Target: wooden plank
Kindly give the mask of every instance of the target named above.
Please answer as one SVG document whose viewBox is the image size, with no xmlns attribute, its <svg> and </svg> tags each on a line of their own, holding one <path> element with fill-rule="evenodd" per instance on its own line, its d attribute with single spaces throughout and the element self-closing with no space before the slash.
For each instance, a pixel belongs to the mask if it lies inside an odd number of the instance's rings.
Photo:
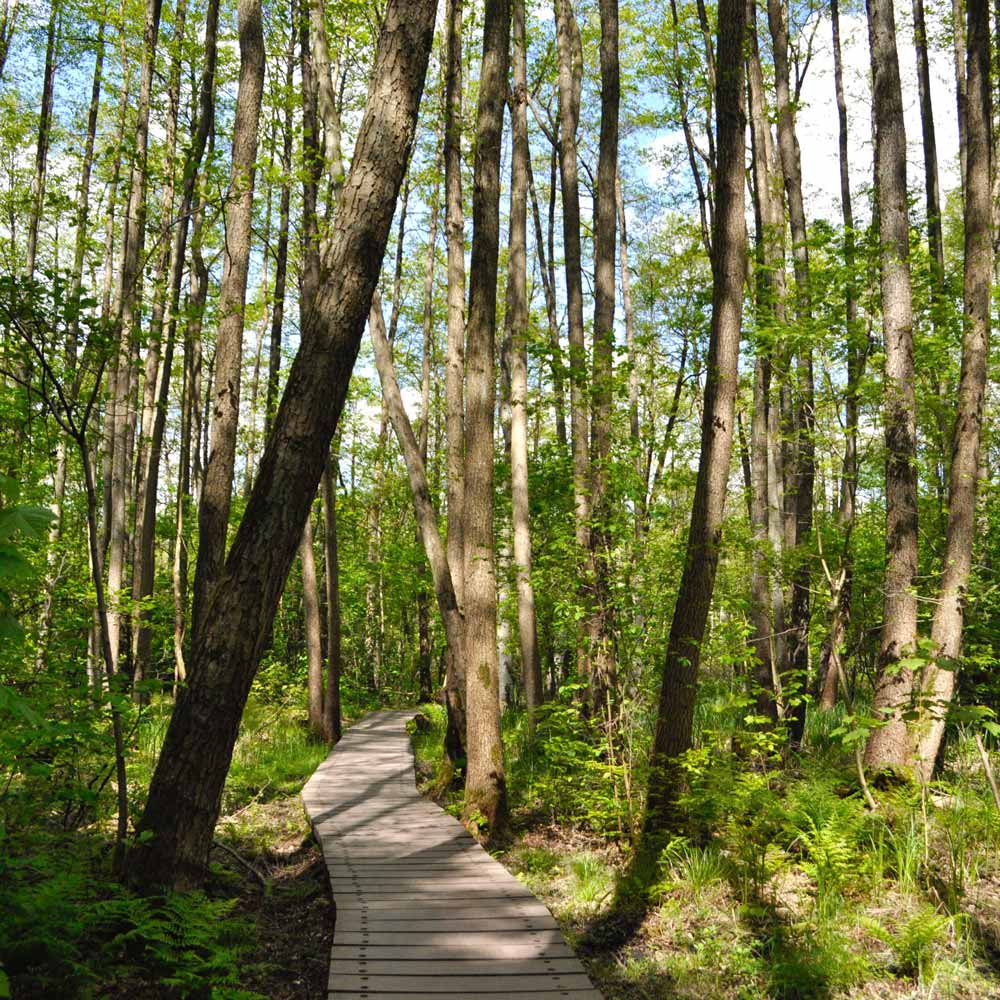
<svg viewBox="0 0 1000 1000">
<path fill-rule="evenodd" d="M 302 797 L 322 848 L 336 908 L 328 1000 L 415 1000 L 419 998 L 492 998 L 601 1000 L 546 907 L 471 838 L 461 824 L 415 792 L 412 750 L 404 728 L 410 712 L 376 712 L 352 727 L 307 784 Z"/>
<path fill-rule="evenodd" d="M 430 992 L 359 992 L 333 990 L 328 995 L 328 1000 L 432 1000 L 436 997 L 448 996 L 449 994 Z M 593 988 L 565 990 L 557 989 L 541 991 L 531 990 L 519 990 L 506 994 L 519 1000 L 602 1000 L 601 994 Z M 479 990 L 475 996 L 485 995 L 485 991 Z"/>
<path fill-rule="evenodd" d="M 513 975 L 550 975 L 554 973 L 578 974 L 578 962 L 575 957 L 567 958 L 560 957 L 552 959 L 530 959 L 499 961 L 495 959 L 463 960 L 459 961 L 433 958 L 411 961 L 392 959 L 334 959 L 331 968 L 331 979 L 346 976 L 445 976 L 462 975 L 488 978 L 496 974 Z"/>
<path fill-rule="evenodd" d="M 338 941 L 357 933 L 363 928 L 374 934 L 388 933 L 400 940 L 442 933 L 452 938 L 452 932 L 459 931 L 465 934 L 474 934 L 483 932 L 500 933 L 555 929 L 559 927 L 551 915 L 523 917 L 474 917 L 464 916 L 461 920 L 451 917 L 421 920 L 417 926 L 411 921 L 388 918 L 382 919 L 372 916 L 363 919 L 355 912 L 343 911 L 336 918 L 336 933 Z"/>
<path fill-rule="evenodd" d="M 330 990 L 361 992 L 366 988 L 369 995 L 404 990 L 416 993 L 438 993 L 464 996 L 467 1000 L 489 994 L 498 994 L 504 997 L 516 996 L 525 991 L 557 991 L 563 989 L 591 990 L 592 986 L 585 972 L 524 975 L 506 975 L 495 973 L 486 976 L 462 975 L 393 976 L 389 975 L 330 975 Z"/>
</svg>

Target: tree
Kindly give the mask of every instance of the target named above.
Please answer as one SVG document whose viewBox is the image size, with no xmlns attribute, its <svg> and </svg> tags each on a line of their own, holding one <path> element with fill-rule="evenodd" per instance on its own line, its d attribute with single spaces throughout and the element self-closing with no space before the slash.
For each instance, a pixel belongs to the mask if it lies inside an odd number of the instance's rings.
<svg viewBox="0 0 1000 1000">
<path fill-rule="evenodd" d="M 506 821 L 506 794 L 499 706 L 499 668 L 496 639 L 497 604 L 493 531 L 494 476 L 493 449 L 495 388 L 494 365 L 499 229 L 500 161 L 509 58 L 510 10 L 509 0 L 487 0 L 483 33 L 483 48 L 476 130 L 473 212 L 473 229 L 466 350 L 465 494 L 463 503 L 465 562 L 465 643 L 468 764 L 466 774 L 464 817 L 492 837 Z"/>
<path fill-rule="evenodd" d="M 955 671 L 962 649 L 966 589 L 971 574 L 985 394 L 989 353 L 992 258 L 990 193 L 991 185 L 991 108 L 988 5 L 982 0 L 967 0 L 967 84 L 965 114 L 966 156 L 964 195 L 965 252 L 964 259 L 964 327 L 961 374 L 953 436 L 948 501 L 948 524 L 941 582 L 933 618 L 931 635 L 934 658 L 923 670 L 920 682 L 922 696 L 930 702 L 924 705 L 918 735 L 916 763 L 925 781 L 932 775 L 944 733 L 946 716 L 955 688 Z"/>
<path fill-rule="evenodd" d="M 733 436 L 747 243 L 744 209 L 745 112 L 743 58 L 748 9 L 744 0 L 721 0 L 719 14 L 716 85 L 716 126 L 717 136 L 716 201 L 712 239 L 712 318 L 701 434 L 701 451 L 683 571 L 672 621 L 663 671 L 652 750 L 645 830 L 650 835 L 676 819 L 680 777 L 677 757 L 691 746 L 698 666 L 716 575 Z"/>
<path fill-rule="evenodd" d="M 513 0 L 513 85 L 510 107 L 514 147 L 512 156 L 510 206 L 510 244 L 508 264 L 506 321 L 510 343 L 510 433 L 513 542 L 517 595 L 518 627 L 523 681 L 530 725 L 534 724 L 535 712 L 544 699 L 537 638 L 534 589 L 531 577 L 531 539 L 528 464 L 528 357 L 529 315 L 527 293 L 527 201 L 530 158 L 527 123 L 527 61 L 524 0 Z"/>
<path fill-rule="evenodd" d="M 311 309 L 305 314 L 303 344 L 289 372 L 288 380 L 245 512 L 213 598 L 211 612 L 192 644 L 190 681 L 178 699 L 151 784 L 147 806 L 137 826 L 141 838 L 129 855 L 128 874 L 133 884 L 189 886 L 203 878 L 223 786 L 245 701 L 261 655 L 268 642 L 276 608 L 328 455 L 330 443 L 340 417 L 387 240 L 396 198 L 406 169 L 431 43 L 435 4 L 429 0 L 407 3 L 393 0 L 386 7 L 364 115 L 332 231 L 321 246 L 321 281 Z"/>
<path fill-rule="evenodd" d="M 879 675 L 872 708 L 884 724 L 873 730 L 866 745 L 865 764 L 874 771 L 909 767 L 912 747 L 903 715 L 912 693 L 912 667 L 905 661 L 915 653 L 917 632 L 918 510 L 916 455 L 916 413 L 913 360 L 913 318 L 909 260 L 909 224 L 906 179 L 906 139 L 892 2 L 868 0 L 868 19 L 873 81 L 876 184 L 878 197 L 883 333 L 885 347 L 884 414 L 886 458 L 886 557 L 883 616 L 879 658 Z"/>
<path fill-rule="evenodd" d="M 199 509 L 199 546 L 195 574 L 191 632 L 196 641 L 224 563 L 229 524 L 239 415 L 245 297 L 249 265 L 253 199 L 259 123 L 265 68 L 261 0 L 241 0 L 239 7 L 240 73 L 233 137 L 233 152 L 226 215 L 226 238 L 215 365 L 213 416 L 208 464 L 205 469 Z"/>
</svg>

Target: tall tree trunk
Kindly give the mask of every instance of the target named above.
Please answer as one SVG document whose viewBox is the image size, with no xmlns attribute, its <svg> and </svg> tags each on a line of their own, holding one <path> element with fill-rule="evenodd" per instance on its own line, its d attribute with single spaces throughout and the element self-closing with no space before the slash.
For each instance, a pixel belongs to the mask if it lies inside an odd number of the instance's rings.
<svg viewBox="0 0 1000 1000">
<path fill-rule="evenodd" d="M 967 106 L 968 100 L 966 74 L 966 48 L 964 7 L 967 0 L 952 0 L 952 29 L 956 91 L 956 100 L 959 131 L 960 180 L 964 190 L 967 167 L 968 138 L 967 133 Z"/>
<path fill-rule="evenodd" d="M 176 141 L 180 99 L 181 64 L 186 16 L 186 0 L 180 0 L 176 6 L 173 28 L 171 69 L 167 95 L 169 108 L 166 129 L 166 174 L 161 203 L 160 254 L 157 269 L 143 395 L 142 420 L 135 479 L 135 515 L 132 587 L 132 596 L 135 603 L 132 619 L 132 674 L 134 697 L 143 702 L 147 699 L 140 686 L 148 673 L 152 652 L 152 633 L 149 623 L 149 609 L 142 606 L 153 596 L 155 573 L 155 531 L 159 469 L 173 356 L 177 306 L 172 300 L 173 290 L 181 287 L 189 203 L 183 206 L 179 222 L 174 223 Z M 183 226 L 184 240 L 171 239 L 172 231 L 178 233 Z"/>
<path fill-rule="evenodd" d="M 465 245 L 462 188 L 462 44 L 463 0 L 446 0 L 446 63 L 444 152 L 447 255 L 447 339 L 446 384 L 447 502 L 447 544 L 448 562 L 459 608 L 464 608 L 465 545 L 464 534 L 465 418 L 464 414 L 465 338 Z M 451 650 L 446 664 L 448 699 L 448 728 L 445 744 L 450 758 L 454 762 L 462 755 L 466 741 L 465 701 L 466 667 L 463 655 Z"/>
<path fill-rule="evenodd" d="M 791 698 L 790 735 L 793 743 L 800 743 L 804 732 L 806 704 L 804 698 L 809 668 L 809 650 L 811 577 L 810 556 L 806 549 L 813 522 L 813 497 L 815 473 L 813 357 L 809 331 L 812 319 L 808 238 L 802 188 L 800 153 L 795 127 L 793 97 L 790 84 L 788 22 L 784 0 L 768 0 L 767 8 L 775 70 L 778 146 L 788 206 L 796 287 L 795 301 L 797 322 L 806 335 L 795 353 L 794 393 L 795 461 L 792 469 L 784 469 L 793 494 L 794 542 L 797 553 L 797 564 L 793 576 L 789 626 L 791 641 L 789 681 L 798 694 Z"/>
<path fill-rule="evenodd" d="M 607 713 L 606 726 L 612 726 L 612 701 L 617 697 L 613 640 L 613 611 L 611 597 L 612 554 L 611 523 L 612 516 L 610 488 L 611 468 L 615 293 L 616 288 L 618 143 L 620 87 L 618 44 L 618 0 L 600 0 L 601 118 L 597 183 L 594 206 L 594 251 L 595 285 L 591 447 L 591 503 L 593 518 L 589 540 L 593 570 L 594 604 L 590 625 L 591 680 L 589 692 L 594 716 Z"/>
<path fill-rule="evenodd" d="M 147 0 L 145 18 L 139 106 L 137 115 L 135 151 L 131 169 L 130 191 L 123 237 L 122 259 L 117 296 L 119 342 L 113 400 L 113 442 L 110 473 L 110 504 L 107 566 L 110 644 L 116 672 L 118 667 L 122 614 L 119 604 L 123 584 L 126 555 L 126 517 L 129 474 L 129 416 L 134 390 L 133 355 L 139 340 L 141 284 L 146 207 L 147 173 L 146 165 L 149 133 L 149 118 L 162 0 Z"/>
<path fill-rule="evenodd" d="M 746 229 L 744 217 L 745 112 L 743 58 L 747 19 L 747 0 L 720 0 L 716 85 L 717 161 L 713 246 L 713 306 L 702 425 L 702 444 L 685 561 L 669 637 L 653 743 L 645 828 L 648 835 L 676 819 L 676 804 L 682 778 L 676 758 L 691 746 L 698 664 L 715 581 L 733 437 L 744 280 L 746 272 Z"/>
<path fill-rule="evenodd" d="M 219 577 L 223 574 L 232 494 L 238 424 L 245 301 L 251 244 L 252 215 L 259 121 L 265 70 L 265 56 L 261 5 L 260 0 L 239 0 L 240 73 L 234 125 L 232 161 L 225 222 L 226 235 L 215 362 L 213 414 L 209 458 L 205 470 L 199 508 L 199 546 L 195 572 L 192 635 L 196 643 Z"/>
<path fill-rule="evenodd" d="M 580 35 L 571 0 L 556 0 L 556 15 L 560 125 L 560 174 L 563 208 L 563 230 L 569 346 L 570 394 L 575 533 L 577 552 L 582 578 L 581 597 L 589 605 L 592 562 L 590 554 L 590 451 L 583 308 L 581 232 L 577 140 L 582 79 L 582 61 Z M 590 675 L 590 656 L 581 643 L 578 671 L 583 676 Z"/>
<path fill-rule="evenodd" d="M 567 436 L 565 406 L 564 372 L 557 314 L 556 295 L 551 264 L 546 258 L 545 242 L 531 165 L 530 156 L 527 167 L 529 193 L 531 198 L 535 235 L 535 246 L 543 286 L 549 335 L 553 388 L 553 402 L 555 413 L 557 439 L 564 448 L 567 444 Z M 556 150 L 553 146 L 552 155 L 555 163 Z M 551 192 L 554 197 L 555 189 L 554 184 Z"/>
<path fill-rule="evenodd" d="M 489 839 L 506 823 L 507 804 L 502 739 L 500 728 L 496 588 L 493 529 L 494 483 L 493 446 L 495 390 L 494 370 L 499 229 L 500 165 L 505 101 L 509 61 L 510 0 L 487 0 L 483 33 L 483 49 L 477 117 L 474 174 L 473 226 L 466 353 L 466 442 L 464 516 L 465 569 L 465 643 L 468 764 L 466 774 L 464 817 Z"/>
<path fill-rule="evenodd" d="M 324 541 L 327 629 L 327 670 L 325 692 L 323 700 L 323 734 L 326 741 L 332 745 L 341 739 L 342 729 L 340 683 L 342 668 L 342 635 L 339 575 L 338 532 L 336 497 L 339 456 L 335 441 L 323 473 L 321 486 L 325 530 Z"/>
<path fill-rule="evenodd" d="M 285 79 L 285 88 L 288 95 L 282 127 L 282 182 L 279 206 L 279 228 L 275 262 L 275 278 L 272 307 L 264 427 L 264 438 L 265 442 L 270 432 L 277 405 L 280 374 L 283 326 L 286 289 L 290 215 L 293 139 L 291 94 L 293 86 L 295 62 L 295 25 L 293 19 L 288 44 Z"/>
<path fill-rule="evenodd" d="M 426 470 L 428 462 L 429 433 L 431 414 L 431 378 L 434 353 L 434 319 L 433 315 L 437 235 L 440 210 L 440 181 L 436 178 L 431 199 L 431 213 L 428 237 L 428 254 L 424 282 L 424 306 L 422 327 L 421 416 L 418 441 L 421 456 Z M 424 578 L 419 581 L 417 595 L 418 627 L 418 645 L 417 668 L 418 694 L 421 702 L 429 701 L 432 696 L 430 629 L 428 592 Z M 443 163 L 443 116 L 439 132 L 435 174 L 440 179 Z M 421 538 L 417 529 L 417 542 Z M 443 96 L 443 77 L 442 73 L 442 100 Z"/>
<path fill-rule="evenodd" d="M 527 196 L 530 155 L 527 124 L 527 59 L 524 0 L 513 0 L 513 91 L 511 105 L 513 143 L 509 230 L 510 234 L 507 287 L 507 318 L 510 343 L 510 433 L 513 548 L 517 595 L 518 632 L 529 729 L 533 729 L 537 709 L 544 699 L 538 648 L 534 590 L 531 577 L 531 546 L 527 428 L 528 366 L 527 350 L 529 315 L 527 292 Z"/>
<path fill-rule="evenodd" d="M 935 124 L 931 92 L 930 72 L 923 0 L 913 0 L 914 36 L 924 164 L 926 220 L 931 273 L 931 316 L 935 334 L 946 336 L 940 329 L 946 304 L 945 273 Z M 939 510 L 943 519 L 948 468 L 950 436 L 947 402 L 952 394 L 946 378 L 940 376 L 935 380 L 941 399 L 935 407 L 937 438 L 940 460 L 934 462 L 937 479 Z M 963 134 L 961 141 L 962 171 L 964 176 L 965 139 Z M 961 45 L 959 32 L 955 43 Z"/>
<path fill-rule="evenodd" d="M 315 736 L 323 736 L 323 681 L 320 615 L 317 572 L 315 562 L 311 517 L 307 516 L 303 529 L 299 550 L 302 571 L 304 632 L 307 658 L 308 717 L 310 729 Z"/>
<path fill-rule="evenodd" d="M 642 452 L 639 403 L 640 399 L 640 376 L 638 360 L 638 348 L 635 337 L 635 312 L 633 303 L 629 267 L 626 212 L 619 168 L 615 181 L 618 225 L 619 229 L 622 302 L 626 333 L 626 347 L 629 376 L 628 381 L 628 403 L 629 439 L 634 459 L 637 491 L 641 489 L 641 496 L 637 494 L 635 506 L 635 533 L 637 539 L 641 537 L 647 479 L 644 458 Z"/>
<path fill-rule="evenodd" d="M 245 513 L 213 598 L 212 613 L 194 641 L 189 683 L 179 696 L 151 784 L 146 809 L 138 825 L 140 839 L 129 856 L 128 875 L 135 884 L 180 886 L 196 884 L 204 877 L 222 791 L 246 698 L 269 637 L 281 593 L 325 465 L 343 406 L 385 248 L 396 199 L 407 165 L 432 38 L 435 8 L 433 0 L 388 0 L 372 74 L 367 105 L 331 235 L 324 241 L 321 266 L 325 279 L 304 319 L 302 346 L 290 369 L 288 381 Z"/>
<path fill-rule="evenodd" d="M 777 568 L 783 548 L 783 535 L 780 529 L 781 506 L 772 506 L 783 494 L 778 474 L 781 467 L 772 457 L 781 448 L 776 432 L 777 412 L 774 372 L 775 332 L 787 325 L 785 266 L 785 214 L 781 196 L 782 180 L 767 110 L 758 41 L 755 8 L 751 3 L 747 14 L 751 32 L 748 80 L 753 161 L 755 216 L 758 221 L 756 290 L 758 327 L 763 335 L 758 338 L 754 375 L 754 405 L 751 426 L 752 527 L 754 546 L 751 580 L 751 611 L 758 692 L 757 713 L 775 720 L 785 711 L 779 695 L 786 662 L 784 594 Z"/>
<path fill-rule="evenodd" d="M 908 769 L 912 754 L 907 726 L 901 715 L 908 707 L 912 690 L 912 670 L 902 661 L 914 652 L 917 635 L 917 597 L 918 541 L 915 395 L 914 390 L 912 297 L 908 254 L 909 226 L 906 180 L 906 142 L 892 0 L 868 0 L 868 19 L 873 81 L 873 106 L 876 129 L 875 159 L 879 220 L 883 324 L 885 348 L 884 411 L 886 458 L 886 562 L 878 676 L 872 710 L 884 723 L 870 734 L 865 751 L 865 763 L 871 770 Z"/>
<path fill-rule="evenodd" d="M 840 564 L 831 593 L 831 623 L 821 653 L 818 706 L 826 711 L 835 705 L 843 674 L 841 650 L 845 640 L 853 609 L 853 566 L 852 539 L 855 516 L 859 408 L 858 391 L 868 355 L 867 343 L 859 343 L 862 333 L 858 328 L 858 302 L 854 273 L 856 254 L 849 163 L 849 138 L 846 99 L 844 95 L 838 0 L 832 0 L 831 9 L 835 88 L 839 125 L 839 161 L 842 213 L 844 225 L 844 262 L 848 277 L 845 300 L 848 366 L 845 400 L 845 437 L 838 516 L 842 537 Z"/>
<path fill-rule="evenodd" d="M 966 0 L 967 16 L 966 175 L 964 191 L 965 256 L 964 265 L 964 328 L 961 374 L 952 448 L 948 506 L 948 527 L 941 585 L 931 628 L 936 661 L 923 670 L 922 693 L 931 705 L 924 711 L 917 750 L 917 764 L 926 780 L 930 780 L 944 733 L 945 717 L 954 692 L 957 662 L 962 653 L 965 596 L 972 565 L 984 402 L 989 354 L 991 283 L 991 110 L 989 42 L 989 9 L 987 0 Z"/>
<path fill-rule="evenodd" d="M 29 279 L 34 277 L 36 267 L 39 230 L 43 212 L 53 109 L 56 65 L 57 29 L 59 4 L 52 2 L 46 32 L 46 52 L 43 73 L 43 84 L 34 169 L 31 187 L 31 207 L 28 224 L 25 266 L 25 274 Z"/>
</svg>

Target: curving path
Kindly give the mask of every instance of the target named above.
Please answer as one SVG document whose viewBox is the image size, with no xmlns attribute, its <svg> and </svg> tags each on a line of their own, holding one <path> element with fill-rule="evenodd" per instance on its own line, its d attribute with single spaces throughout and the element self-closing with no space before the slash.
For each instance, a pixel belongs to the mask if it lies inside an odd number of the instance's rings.
<svg viewBox="0 0 1000 1000">
<path fill-rule="evenodd" d="M 301 794 L 326 860 L 337 912 L 330 967 L 329 1000 L 427 1000 L 434 997 L 530 1000 L 602 1000 L 544 905 L 473 840 L 459 822 L 420 795 L 415 787 L 413 754 L 405 725 L 414 712 L 380 710 L 353 725 L 306 785 Z"/>
</svg>

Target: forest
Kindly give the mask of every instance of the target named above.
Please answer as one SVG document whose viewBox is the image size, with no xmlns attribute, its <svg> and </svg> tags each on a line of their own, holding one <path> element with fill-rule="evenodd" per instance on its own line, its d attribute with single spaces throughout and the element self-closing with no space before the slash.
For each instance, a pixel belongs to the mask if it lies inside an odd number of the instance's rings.
<svg viewBox="0 0 1000 1000">
<path fill-rule="evenodd" d="M 0 0 L 0 998 L 326 998 L 335 917 L 323 854 L 298 793 L 346 732 L 376 709 L 408 709 L 417 785 L 546 906 L 595 987 L 609 1000 L 1000 997 L 1000 396 L 991 339 L 1000 246 L 1000 4 L 977 0 L 555 0 Z"/>
</svg>

